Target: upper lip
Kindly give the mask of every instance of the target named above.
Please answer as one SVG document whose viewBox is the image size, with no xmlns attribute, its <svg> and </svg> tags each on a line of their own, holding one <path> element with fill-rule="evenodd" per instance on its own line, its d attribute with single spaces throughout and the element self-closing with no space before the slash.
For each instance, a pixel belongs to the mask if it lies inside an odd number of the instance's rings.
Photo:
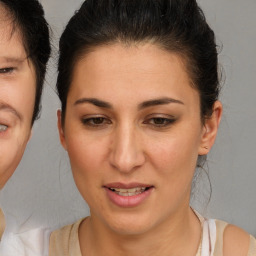
<svg viewBox="0 0 256 256">
<path fill-rule="evenodd" d="M 110 188 L 114 188 L 129 189 L 134 188 L 147 187 L 145 188 L 149 187 L 153 187 L 153 185 L 149 184 L 140 183 L 136 182 L 129 183 L 113 182 L 115 183 L 110 183 L 103 185 L 103 187 Z"/>
</svg>

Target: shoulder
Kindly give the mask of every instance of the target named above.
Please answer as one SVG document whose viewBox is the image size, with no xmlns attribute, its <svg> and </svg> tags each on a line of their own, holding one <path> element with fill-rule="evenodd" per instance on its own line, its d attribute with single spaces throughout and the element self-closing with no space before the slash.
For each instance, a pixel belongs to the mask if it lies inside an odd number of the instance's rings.
<svg viewBox="0 0 256 256">
<path fill-rule="evenodd" d="M 68 225 L 56 230 L 51 233 L 50 238 L 50 243 L 54 241 L 56 241 L 60 242 L 60 241 L 64 243 L 68 242 L 72 232 L 75 228 L 76 227 L 76 223 L 75 223 Z"/>
<path fill-rule="evenodd" d="M 249 256 L 256 255 L 256 240 L 245 231 L 242 229 L 236 226 L 227 223 L 222 221 L 216 220 L 216 234 L 217 236 L 215 250 L 218 251 L 218 247 L 222 250 L 223 254 L 223 256 Z"/>
<path fill-rule="evenodd" d="M 80 225 L 83 220 L 84 219 L 81 219 L 76 222 L 70 225 L 64 226 L 63 228 L 53 231 L 50 236 L 49 251 L 49 256 L 55 256 L 62 255 L 60 256 L 70 255 L 70 251 L 73 251 L 80 252 L 80 248 L 78 234 L 78 230 Z M 73 255 L 81 255 L 77 253 Z"/>
<path fill-rule="evenodd" d="M 225 229 L 223 236 L 223 252 L 224 256 L 247 256 L 248 254 L 249 248 L 251 247 L 250 243 L 254 241 L 251 241 L 251 237 L 247 232 L 240 228 L 236 226 L 230 224 L 229 223 Z"/>
</svg>

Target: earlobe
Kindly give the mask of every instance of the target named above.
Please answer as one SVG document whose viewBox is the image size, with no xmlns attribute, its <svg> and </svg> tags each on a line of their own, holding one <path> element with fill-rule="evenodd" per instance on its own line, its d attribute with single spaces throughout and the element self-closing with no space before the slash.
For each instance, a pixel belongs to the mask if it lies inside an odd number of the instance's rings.
<svg viewBox="0 0 256 256">
<path fill-rule="evenodd" d="M 205 155 L 209 152 L 215 141 L 217 134 L 218 129 L 221 119 L 222 113 L 222 109 L 223 111 L 222 105 L 220 101 L 216 101 L 214 104 L 213 108 L 213 112 L 211 116 L 211 117 L 206 119 L 205 122 L 203 129 L 201 141 L 198 154 L 201 155 Z"/>
<path fill-rule="evenodd" d="M 62 145 L 65 150 L 67 149 L 66 143 L 65 136 L 62 124 L 62 111 L 59 109 L 57 112 L 57 119 L 58 119 L 57 123 L 59 134 L 59 138 Z"/>
</svg>

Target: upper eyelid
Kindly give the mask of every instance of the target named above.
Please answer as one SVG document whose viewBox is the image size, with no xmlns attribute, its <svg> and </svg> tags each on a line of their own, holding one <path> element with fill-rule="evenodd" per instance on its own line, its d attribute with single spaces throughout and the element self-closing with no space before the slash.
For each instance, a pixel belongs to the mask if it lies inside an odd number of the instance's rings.
<svg viewBox="0 0 256 256">
<path fill-rule="evenodd" d="M 162 119 L 166 121 L 169 121 L 170 123 L 176 121 L 177 119 L 178 118 L 173 115 L 160 113 L 153 113 L 155 114 L 150 114 L 144 118 L 144 119 L 143 123 L 147 123 L 155 119 Z"/>
<path fill-rule="evenodd" d="M 95 119 L 100 119 L 98 118 L 103 119 L 104 119 L 104 120 L 112 122 L 111 119 L 104 116 L 97 116 L 94 115 L 90 116 L 84 116 L 81 118 L 82 122 Z"/>
<path fill-rule="evenodd" d="M 0 67 L 0 70 L 8 69 L 7 70 L 11 69 L 11 70 L 16 68 L 13 66 L 2 66 L 4 67 Z"/>
<path fill-rule="evenodd" d="M 84 115 L 80 118 L 83 119 L 89 119 L 100 118 L 111 119 L 106 116 L 101 114 L 90 114 L 88 115 Z"/>
<path fill-rule="evenodd" d="M 1 120 L 0 125 L 5 126 L 8 128 L 12 126 L 13 126 L 13 121 L 9 120 Z"/>
<path fill-rule="evenodd" d="M 144 118 L 146 119 L 155 118 L 162 118 L 171 119 L 175 119 L 175 116 L 170 114 L 160 113 L 153 113 L 148 115 Z"/>
<path fill-rule="evenodd" d="M 176 119 L 174 118 L 158 117 L 150 117 L 152 118 L 148 118 L 143 122 L 147 122 L 151 120 L 158 119 L 162 119 L 168 121 L 176 121 Z"/>
</svg>

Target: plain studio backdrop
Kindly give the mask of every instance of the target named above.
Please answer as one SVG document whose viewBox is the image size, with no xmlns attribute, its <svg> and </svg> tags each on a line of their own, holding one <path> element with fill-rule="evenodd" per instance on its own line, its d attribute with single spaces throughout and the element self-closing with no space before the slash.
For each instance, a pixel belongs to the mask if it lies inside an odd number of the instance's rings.
<svg viewBox="0 0 256 256">
<path fill-rule="evenodd" d="M 202 0 L 198 1 L 204 12 L 209 23 L 215 31 L 220 52 L 219 61 L 223 71 L 221 100 L 224 106 L 224 114 L 216 143 L 208 156 L 208 167 L 212 188 L 211 200 L 208 205 L 209 183 L 203 170 L 199 170 L 195 191 L 193 194 L 192 205 L 205 215 L 224 220 L 237 225 L 256 235 L 256 115 L 256 21 L 256 0 Z M 1 193 L 1 204 L 7 215 L 7 220 L 10 230 L 23 231 L 35 227 L 60 227 L 89 214 L 88 207 L 81 197 L 75 186 L 72 176 L 67 155 L 60 145 L 58 137 L 56 112 L 60 105 L 55 90 L 58 39 L 68 20 L 81 5 L 82 0 L 41 0 L 48 21 L 52 30 L 53 57 L 50 62 L 43 97 L 41 119 L 34 124 L 33 135 L 20 165 Z"/>
</svg>

